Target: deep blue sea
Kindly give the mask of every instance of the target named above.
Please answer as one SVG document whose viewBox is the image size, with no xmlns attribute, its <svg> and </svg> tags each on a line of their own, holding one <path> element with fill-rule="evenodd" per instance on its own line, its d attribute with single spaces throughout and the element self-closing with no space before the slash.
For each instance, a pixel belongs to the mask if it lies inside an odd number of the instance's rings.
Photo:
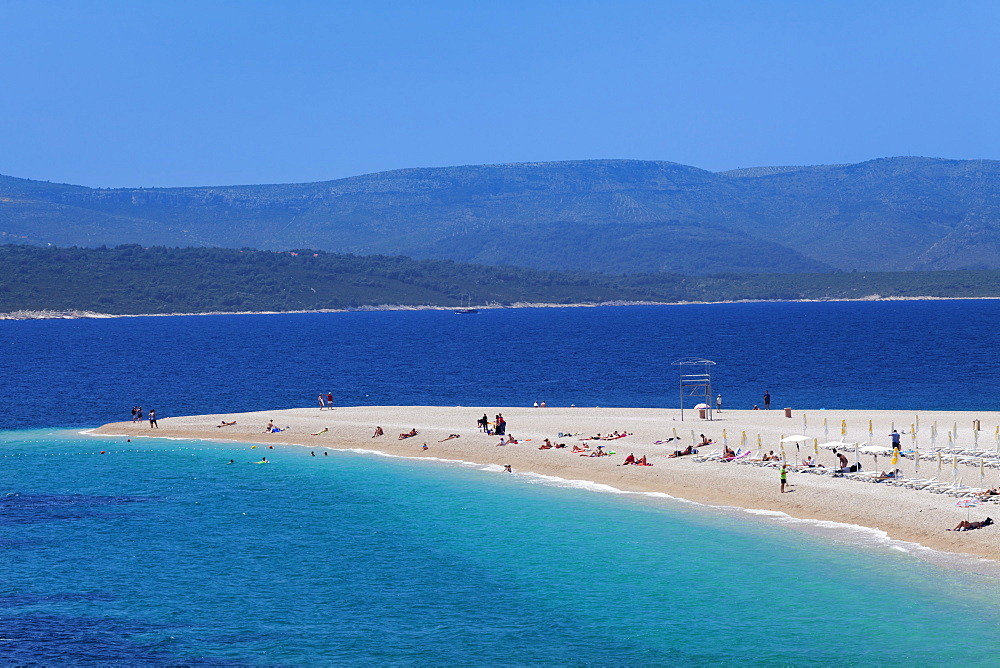
<svg viewBox="0 0 1000 668">
<path fill-rule="evenodd" d="M 483 467 L 343 452 L 317 457 L 298 447 L 276 450 L 262 467 L 249 446 L 149 439 L 127 443 L 82 435 L 80 429 L 127 418 L 134 403 L 171 415 L 310 406 L 320 391 L 333 391 L 339 404 L 526 405 L 677 406 L 677 358 L 699 355 L 714 360 L 713 382 L 729 407 L 750 408 L 769 389 L 775 406 L 993 410 L 1000 362 L 995 358 L 1000 301 L 757 304 L 497 310 L 466 316 L 434 311 L 0 322 L 0 551 L 0 665 L 385 664 L 454 665 L 842 664 L 995 665 L 1000 643 L 1000 581 L 941 567 L 884 541 L 851 538 L 849 531 L 802 532 L 767 519 L 650 496 L 615 494 L 529 475 L 505 476 Z"/>
</svg>

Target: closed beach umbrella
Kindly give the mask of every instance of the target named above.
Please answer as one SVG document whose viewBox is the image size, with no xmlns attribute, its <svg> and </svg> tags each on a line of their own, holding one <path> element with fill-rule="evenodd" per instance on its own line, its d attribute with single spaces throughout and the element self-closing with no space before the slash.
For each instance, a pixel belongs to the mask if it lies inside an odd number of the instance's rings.
<svg viewBox="0 0 1000 668">
<path fill-rule="evenodd" d="M 981 456 L 979 468 L 980 472 L 980 484 L 982 487 L 985 477 L 985 461 Z"/>
<path fill-rule="evenodd" d="M 841 429 L 841 433 L 842 439 L 840 440 L 846 440 L 847 426 L 846 420 L 842 419 Z"/>
<path fill-rule="evenodd" d="M 758 432 L 757 436 L 757 440 L 758 458 L 762 455 L 762 439 L 760 434 Z"/>
<path fill-rule="evenodd" d="M 894 448 L 892 450 L 891 465 L 894 467 L 898 466 L 899 460 L 899 450 Z"/>
<path fill-rule="evenodd" d="M 828 427 L 827 418 L 824 417 L 823 422 L 824 440 L 828 440 Z M 1000 426 L 998 426 L 998 432 L 1000 432 Z M 998 438 L 998 442 L 1000 442 L 1000 438 Z"/>
<path fill-rule="evenodd" d="M 802 416 L 802 426 L 803 432 L 804 434 L 807 430 L 807 417 L 805 413 L 803 413 Z"/>
<path fill-rule="evenodd" d="M 813 440 L 814 450 L 814 455 L 818 457 L 819 451 L 818 453 L 819 447 L 818 438 L 814 438 Z"/>
<path fill-rule="evenodd" d="M 915 473 L 919 473 L 920 461 L 920 454 L 918 449 L 915 444 L 914 448 L 915 466 Z"/>
<path fill-rule="evenodd" d="M 696 445 L 697 443 L 695 432 L 692 428 L 691 432 L 692 446 Z"/>
<path fill-rule="evenodd" d="M 973 429 L 974 442 L 974 446 L 977 450 L 978 448 L 978 438 L 979 430 L 974 428 Z"/>
<path fill-rule="evenodd" d="M 957 483 L 958 477 L 958 462 L 957 455 L 953 455 L 953 482 Z"/>
<path fill-rule="evenodd" d="M 676 440 L 679 440 L 679 438 L 676 427 L 673 427 L 672 430 L 673 434 L 673 438 Z"/>
<path fill-rule="evenodd" d="M 911 424 L 911 444 L 913 449 L 916 449 L 917 441 L 917 432 L 914 424 Z"/>
<path fill-rule="evenodd" d="M 874 441 L 873 432 L 873 424 L 871 419 L 869 419 L 868 424 L 869 443 L 872 443 Z"/>
<path fill-rule="evenodd" d="M 919 429 L 919 415 L 916 415 L 915 418 L 915 427 L 918 431 Z"/>
<path fill-rule="evenodd" d="M 936 420 L 932 422 L 931 433 L 931 448 L 936 450 L 936 439 L 937 433 Z"/>
<path fill-rule="evenodd" d="M 723 443 L 725 447 L 728 447 L 728 443 L 727 432 L 725 428 L 724 427 L 722 434 Z"/>
<path fill-rule="evenodd" d="M 943 459 L 942 455 L 940 451 L 937 452 L 938 462 L 938 469 L 940 473 L 943 469 Z"/>
</svg>

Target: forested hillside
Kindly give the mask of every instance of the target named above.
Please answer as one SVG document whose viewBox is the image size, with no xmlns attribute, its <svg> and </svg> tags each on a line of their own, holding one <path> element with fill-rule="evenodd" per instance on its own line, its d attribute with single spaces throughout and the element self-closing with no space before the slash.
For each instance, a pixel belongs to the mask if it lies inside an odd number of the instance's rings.
<svg viewBox="0 0 1000 668">
<path fill-rule="evenodd" d="M 716 173 L 668 162 L 610 160 L 408 169 L 319 183 L 216 187 L 96 189 L 0 177 L 0 240 L 24 244 L 91 247 L 123 244 L 278 249 L 310 248 L 361 255 L 384 254 L 485 264 L 625 274 L 671 272 L 692 274 L 1000 268 L 1000 162 L 904 158 L 879 159 L 859 164 L 810 167 L 767 167 Z"/>
<path fill-rule="evenodd" d="M 248 250 L 122 246 L 114 248 L 43 248 L 21 245 L 0 246 L 0 313 L 27 310 L 77 310 L 119 314 L 340 309 L 384 305 L 457 307 L 468 301 L 475 305 L 506 305 L 523 302 L 574 304 L 614 301 L 655 301 L 660 302 L 748 300 L 855 299 L 876 296 L 1000 297 L 1000 271 L 790 274 L 694 276 L 655 274 L 620 276 L 578 272 L 558 272 L 379 256 L 362 257 L 314 251 L 272 252 Z"/>
</svg>

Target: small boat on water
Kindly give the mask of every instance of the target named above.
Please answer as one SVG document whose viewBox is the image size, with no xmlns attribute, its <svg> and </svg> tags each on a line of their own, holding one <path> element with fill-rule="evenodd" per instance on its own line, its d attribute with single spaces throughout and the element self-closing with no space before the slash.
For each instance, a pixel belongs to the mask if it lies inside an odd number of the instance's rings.
<svg viewBox="0 0 1000 668">
<path fill-rule="evenodd" d="M 454 313 L 459 314 L 475 314 L 479 312 L 477 309 L 471 307 L 471 298 L 469 298 L 465 306 L 461 308 L 454 311 Z"/>
</svg>

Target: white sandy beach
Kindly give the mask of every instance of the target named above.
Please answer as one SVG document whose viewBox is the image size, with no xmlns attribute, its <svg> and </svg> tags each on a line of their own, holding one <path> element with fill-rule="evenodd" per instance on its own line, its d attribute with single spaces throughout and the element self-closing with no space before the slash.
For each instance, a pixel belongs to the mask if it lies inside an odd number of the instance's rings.
<svg viewBox="0 0 1000 668">
<path fill-rule="evenodd" d="M 967 532 L 946 532 L 961 520 L 1000 519 L 1000 502 L 986 502 L 967 510 L 955 504 L 970 491 L 947 494 L 792 470 L 788 494 L 780 494 L 777 468 L 720 461 L 696 461 L 694 456 L 671 460 L 667 455 L 692 443 L 691 430 L 722 444 L 724 429 L 732 449 L 739 449 L 743 431 L 755 458 L 759 433 L 764 451 L 780 452 L 780 437 L 801 434 L 822 442 L 841 440 L 841 420 L 847 423 L 846 442 L 867 442 L 872 421 L 872 445 L 889 446 L 892 427 L 901 432 L 904 451 L 913 447 L 912 428 L 919 421 L 916 444 L 922 454 L 931 452 L 931 429 L 936 422 L 937 448 L 948 447 L 948 432 L 957 424 L 957 447 L 974 448 L 973 420 L 980 420 L 979 449 L 996 452 L 995 429 L 1000 423 L 1000 412 L 938 412 L 825 410 L 805 411 L 794 411 L 790 419 L 781 411 L 721 411 L 712 421 L 699 419 L 696 412 L 686 411 L 683 423 L 677 409 L 568 408 L 424 407 L 361 407 L 309 408 L 164 418 L 155 431 L 147 423 L 113 423 L 97 429 L 95 434 L 217 439 L 275 446 L 375 450 L 394 455 L 462 460 L 482 464 L 511 465 L 514 471 L 539 473 L 567 479 L 595 481 L 628 491 L 657 492 L 706 504 L 778 511 L 796 518 L 832 521 L 880 529 L 892 538 L 915 543 L 941 551 L 969 554 L 1000 561 L 1000 525 Z M 970 457 L 954 471 L 952 454 L 930 461 L 904 457 L 897 465 L 907 479 L 935 479 L 948 484 L 958 481 L 975 489 L 1000 485 L 1000 468 L 980 467 L 978 457 Z M 507 420 L 507 432 L 520 443 L 498 447 L 499 437 L 481 433 L 476 422 L 484 413 L 491 419 L 500 412 Z M 866 473 L 892 470 L 889 456 L 860 455 Z M 800 446 L 785 444 L 786 459 L 792 464 L 814 454 L 812 440 Z M 571 453 L 572 447 L 586 444 L 615 452 L 611 457 L 592 457 Z M 652 467 L 621 466 L 629 453 L 646 456 Z M 631 434 L 618 440 L 600 442 L 583 438 L 617 431 Z M 820 448 L 818 461 L 829 470 L 836 466 L 833 451 Z M 544 439 L 567 444 L 566 448 L 538 450 Z M 280 433 L 263 433 L 269 420 L 285 430 Z M 418 436 L 400 441 L 397 435 L 415 428 Z M 385 436 L 371 438 L 376 425 L 383 428 Z M 673 436 L 675 429 L 680 440 L 654 444 Z M 702 456 L 716 449 L 711 446 L 701 449 Z M 233 426 L 217 427 L 223 421 L 237 423 Z M 853 464 L 853 449 L 846 452 Z M 460 437 L 444 441 L 452 433 Z"/>
</svg>

